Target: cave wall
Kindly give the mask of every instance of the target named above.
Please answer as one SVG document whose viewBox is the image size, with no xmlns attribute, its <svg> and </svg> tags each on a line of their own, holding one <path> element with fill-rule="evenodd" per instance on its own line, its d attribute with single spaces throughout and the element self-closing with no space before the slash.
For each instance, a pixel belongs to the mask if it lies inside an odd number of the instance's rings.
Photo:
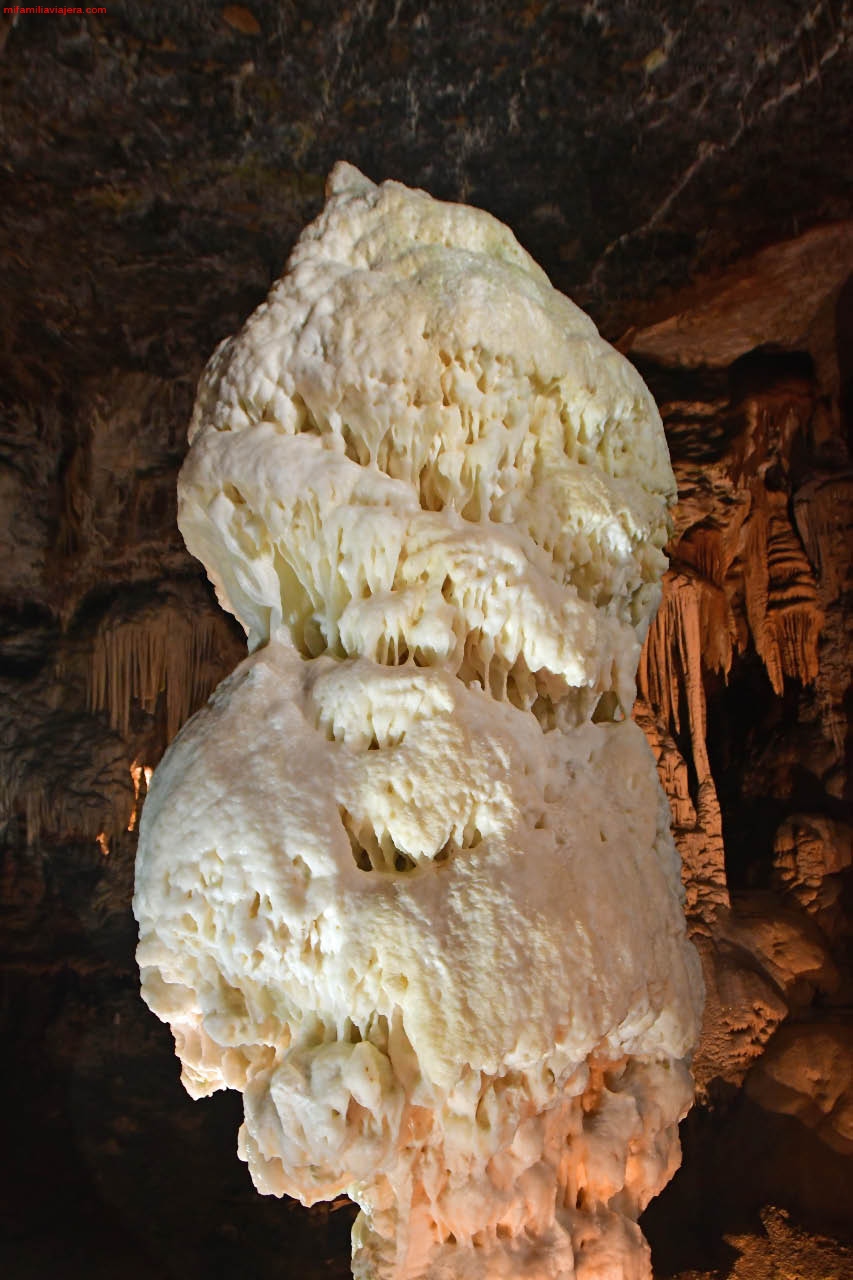
<svg viewBox="0 0 853 1280">
<path fill-rule="evenodd" d="M 14 1104 L 4 1115 L 4 1149 L 13 1153 L 0 1206 L 0 1267 L 11 1276 L 266 1274 L 347 1276 L 350 1211 L 345 1203 L 310 1212 L 256 1196 L 233 1151 L 240 1103 L 224 1095 L 192 1105 L 182 1092 L 168 1034 L 139 1001 L 130 900 L 136 828 L 148 776 L 174 732 L 243 654 L 242 634 L 221 613 L 175 527 L 175 486 L 196 379 L 213 346 L 262 299 L 302 224 L 319 210 L 324 174 L 336 158 L 494 211 L 641 369 L 661 406 L 679 485 L 664 603 L 644 653 L 637 716 L 655 747 L 681 853 L 691 928 L 702 953 L 710 999 L 696 1067 L 700 1102 L 684 1126 L 685 1167 L 645 1218 L 658 1275 L 717 1272 L 737 1280 L 852 1274 L 842 1235 L 852 1207 L 850 656 L 853 382 L 850 5 L 838 3 L 689 4 L 562 4 L 253 3 L 244 7 L 185 0 L 170 6 L 125 2 L 96 17 L 24 16 L 0 19 L 0 119 L 6 159 L 0 171 L 0 338 L 0 988 Z"/>
<path fill-rule="evenodd" d="M 707 995 L 702 1038 L 694 1060 L 700 1104 L 684 1126 L 685 1165 L 649 1213 L 648 1230 L 672 1268 L 703 1255 L 735 1277 L 849 1274 L 850 1256 L 797 1249 L 788 1214 L 841 1228 L 851 1221 L 851 1083 L 853 1064 L 850 944 L 853 837 L 850 766 L 850 614 L 853 561 L 853 472 L 850 465 L 851 424 L 840 371 L 846 346 L 844 309 L 853 252 L 853 227 L 847 222 L 775 245 L 675 299 L 669 314 L 625 336 L 625 346 L 646 375 L 661 407 L 679 488 L 662 604 L 643 651 L 636 714 L 656 752 L 680 853 L 692 934 L 702 956 Z M 688 1247 L 673 1245 L 673 1221 L 693 1240 Z M 752 1212 L 763 1224 L 753 1236 L 741 1229 Z"/>
</svg>

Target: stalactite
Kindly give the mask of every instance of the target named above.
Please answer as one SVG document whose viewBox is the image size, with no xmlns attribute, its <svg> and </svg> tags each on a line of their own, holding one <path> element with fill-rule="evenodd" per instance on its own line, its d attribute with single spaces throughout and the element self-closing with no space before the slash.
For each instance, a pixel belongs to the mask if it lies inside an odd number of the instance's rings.
<svg viewBox="0 0 853 1280">
<path fill-rule="evenodd" d="M 688 906 L 700 916 L 727 902 L 725 862 L 719 802 L 707 752 L 707 721 L 704 676 L 706 672 L 729 673 L 734 652 L 744 646 L 750 633 L 777 695 L 782 693 L 786 676 L 810 683 L 818 673 L 818 643 L 823 617 L 811 568 L 787 515 L 784 494 L 767 491 L 761 478 L 752 477 L 748 507 L 741 501 L 731 505 L 741 553 L 733 555 L 731 536 L 710 521 L 694 527 L 675 548 L 676 565 L 665 575 L 662 605 L 648 633 L 638 673 L 638 691 L 658 724 L 658 732 L 689 733 L 690 751 L 696 775 L 695 822 L 689 829 L 673 814 L 687 882 Z M 665 787 L 670 792 L 672 765 L 665 751 L 655 750 Z M 745 612 L 747 628 L 737 626 L 736 608 Z M 700 570 L 711 571 L 719 581 L 711 582 Z M 683 548 L 691 564 L 680 561 Z"/>
<path fill-rule="evenodd" d="M 147 712 L 154 713 L 160 694 L 164 694 L 167 738 L 171 739 L 193 710 L 208 696 L 214 683 L 206 669 L 216 647 L 217 633 L 222 630 L 218 619 L 205 615 L 197 616 L 177 599 L 166 599 L 139 609 L 129 615 L 111 614 L 103 621 L 96 635 L 87 691 L 88 706 L 93 711 L 107 710 L 111 726 L 127 737 L 132 703 L 136 702 Z"/>
<path fill-rule="evenodd" d="M 694 820 L 689 823 L 689 811 L 683 795 L 673 810 L 676 842 L 682 855 L 688 908 L 695 915 L 708 916 L 719 906 L 728 904 L 720 807 L 708 757 L 704 669 L 728 673 L 732 659 L 734 623 L 724 592 L 690 570 L 670 571 L 665 576 L 663 601 L 646 639 L 638 674 L 638 692 L 651 711 L 651 724 L 641 706 L 637 717 L 654 749 L 663 782 L 669 795 L 673 771 L 686 778 L 686 764 L 682 774 L 674 757 L 682 759 L 667 731 L 671 728 L 678 734 L 682 726 L 682 697 L 686 703 L 686 717 L 697 780 Z"/>
<path fill-rule="evenodd" d="M 677 833 L 695 830 L 697 821 L 696 807 L 690 792 L 687 764 L 672 738 L 663 732 L 647 705 L 638 703 L 634 712 L 634 718 L 643 729 L 655 753 L 661 783 L 665 788 L 670 805 L 673 829 Z"/>
<path fill-rule="evenodd" d="M 55 750 L 49 755 L 36 748 L 30 755 L 18 753 L 16 769 L 5 752 L 0 757 L 0 827 L 19 813 L 23 818 L 27 845 L 32 846 L 44 837 L 95 839 L 103 851 L 121 831 L 134 831 L 152 769 L 136 762 L 128 769 L 123 761 L 120 743 L 115 739 L 89 742 L 86 768 L 72 767 L 73 752 L 79 749 L 80 735 L 72 734 L 72 745 L 66 761 L 63 752 Z M 132 800 L 129 794 L 129 780 L 133 788 Z"/>
<path fill-rule="evenodd" d="M 687 722 L 694 751 L 698 751 L 697 772 L 701 778 L 709 771 L 705 746 L 705 703 L 702 669 L 720 671 L 726 676 L 731 666 L 735 626 L 724 592 L 685 567 L 666 573 L 662 604 L 647 636 L 638 673 L 638 687 L 642 698 L 648 702 L 666 725 L 672 724 L 677 733 L 681 731 L 681 696 L 687 701 Z"/>
<path fill-rule="evenodd" d="M 743 406 L 746 429 L 739 438 L 731 459 L 730 476 L 736 487 L 749 494 L 749 508 L 741 537 L 744 604 L 753 643 L 765 666 L 774 692 L 782 693 L 786 676 L 807 684 L 813 682 L 818 670 L 817 648 L 822 619 L 814 573 L 789 515 L 787 481 L 789 462 L 796 439 L 806 434 L 814 406 L 813 393 L 806 382 L 781 380 L 780 384 L 748 399 Z"/>
<path fill-rule="evenodd" d="M 29 846 L 45 838 L 97 841 L 102 848 L 136 823 L 152 765 L 186 718 L 205 700 L 225 669 L 244 649 L 219 614 L 213 613 L 201 583 L 190 582 L 177 591 L 128 595 L 113 605 L 92 638 L 79 629 L 66 635 L 51 667 L 45 667 L 35 683 L 15 689 L 0 738 L 0 826 L 20 820 Z M 133 704 L 152 714 L 159 707 L 163 716 L 142 726 L 130 749 Z M 106 710 L 111 729 L 92 715 Z"/>
<path fill-rule="evenodd" d="M 825 474 L 810 480 L 799 489 L 794 498 L 794 515 L 797 528 L 817 577 L 817 600 L 823 612 L 823 624 L 820 635 L 820 665 L 816 678 L 816 686 L 823 723 L 833 742 L 842 777 L 846 775 L 846 739 L 848 731 L 848 713 L 846 708 L 849 686 L 849 612 L 847 603 L 853 584 L 853 472 L 848 470 L 832 475 Z"/>
<path fill-rule="evenodd" d="M 767 560 L 767 513 L 763 504 L 756 504 L 753 499 L 750 512 L 744 526 L 742 552 L 739 563 L 742 579 L 743 605 L 749 631 L 759 655 L 767 666 L 766 647 L 763 642 L 764 626 L 767 613 L 769 594 L 769 572 Z M 777 687 L 780 676 L 772 666 L 767 672 L 776 692 L 780 692 L 781 684 Z"/>
<path fill-rule="evenodd" d="M 822 620 L 814 578 L 806 555 L 788 518 L 784 494 L 769 494 L 763 488 L 757 491 L 746 529 L 744 564 L 745 607 L 756 650 L 764 663 L 774 691 L 781 695 L 786 675 L 806 684 L 813 681 L 818 671 L 818 643 Z"/>
<path fill-rule="evenodd" d="M 810 561 L 817 575 L 822 595 L 827 602 L 836 599 L 844 587 L 850 571 L 853 548 L 853 473 L 847 471 L 837 475 L 822 476 L 808 482 L 797 491 L 794 502 L 795 521 Z"/>
<path fill-rule="evenodd" d="M 782 694 L 786 677 L 808 684 L 819 676 L 818 646 L 824 621 L 821 591 L 789 515 L 786 479 L 793 442 L 808 425 L 812 402 L 809 386 L 795 380 L 751 396 L 737 409 L 741 427 L 729 450 L 711 465 L 698 470 L 689 460 L 676 468 L 680 497 L 673 517 L 677 534 L 671 546 L 672 567 L 665 577 L 663 603 L 647 637 L 638 674 L 638 692 L 650 710 L 635 712 L 655 751 L 662 779 L 670 796 L 677 787 L 672 819 L 684 864 L 689 909 L 704 916 L 727 901 L 721 814 L 707 749 L 705 673 L 729 673 L 734 654 L 752 644 L 764 664 L 775 693 Z M 829 510 L 813 519 L 811 498 L 802 504 L 801 532 L 814 564 L 824 558 L 838 561 L 838 519 Z M 689 752 L 696 775 L 693 822 L 683 792 L 687 767 L 675 742 L 685 728 L 689 736 Z M 821 695 L 837 737 L 837 699 Z M 835 499 L 835 490 L 827 499 L 827 509 Z"/>
</svg>

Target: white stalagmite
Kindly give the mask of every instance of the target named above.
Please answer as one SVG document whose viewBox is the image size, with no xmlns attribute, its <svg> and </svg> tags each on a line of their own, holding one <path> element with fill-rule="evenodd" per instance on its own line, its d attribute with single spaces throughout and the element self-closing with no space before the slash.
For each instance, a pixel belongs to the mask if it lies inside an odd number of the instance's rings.
<svg viewBox="0 0 853 1280">
<path fill-rule="evenodd" d="M 299 240 L 284 276 L 238 335 L 219 346 L 201 382 L 179 494 L 181 532 L 248 635 L 251 654 L 180 733 L 155 774 L 142 817 L 135 900 L 144 999 L 173 1029 L 186 1087 L 194 1097 L 228 1086 L 245 1095 L 239 1149 L 259 1190 L 312 1202 L 346 1192 L 363 1207 L 353 1231 L 353 1274 L 366 1280 L 641 1280 L 651 1272 L 637 1217 L 679 1164 L 677 1124 L 693 1097 L 686 1061 L 697 1037 L 702 982 L 683 922 L 679 868 L 652 754 L 629 712 L 641 643 L 658 603 L 673 479 L 658 415 L 644 383 L 493 217 L 389 182 L 376 187 L 349 165 L 335 167 L 324 212 Z"/>
</svg>

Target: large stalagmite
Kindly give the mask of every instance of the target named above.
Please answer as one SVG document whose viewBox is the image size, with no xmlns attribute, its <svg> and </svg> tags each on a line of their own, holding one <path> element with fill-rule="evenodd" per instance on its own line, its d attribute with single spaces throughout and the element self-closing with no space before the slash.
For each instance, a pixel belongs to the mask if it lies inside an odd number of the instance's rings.
<svg viewBox="0 0 853 1280">
<path fill-rule="evenodd" d="M 135 902 L 144 998 L 173 1028 L 186 1086 L 195 1097 L 228 1086 L 245 1095 L 239 1148 L 259 1189 L 312 1202 L 345 1191 L 363 1206 L 354 1230 L 353 1271 L 363 1278 L 646 1277 L 650 1269 L 636 1218 L 679 1163 L 677 1127 L 693 1092 L 685 1061 L 696 1041 L 701 982 L 682 919 L 679 868 L 652 754 L 629 712 L 641 642 L 658 603 L 673 480 L 659 417 L 643 383 L 494 218 L 337 166 L 324 213 L 300 238 L 285 275 L 239 335 L 218 348 L 201 383 L 180 485 L 180 528 L 214 581 L 221 603 L 244 623 L 252 653 L 177 738 L 154 777 L 142 819 Z"/>
</svg>

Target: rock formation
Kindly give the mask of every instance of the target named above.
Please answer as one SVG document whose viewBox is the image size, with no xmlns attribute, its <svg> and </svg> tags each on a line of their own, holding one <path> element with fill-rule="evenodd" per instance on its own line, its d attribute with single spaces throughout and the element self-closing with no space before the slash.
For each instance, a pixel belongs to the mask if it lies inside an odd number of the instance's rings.
<svg viewBox="0 0 853 1280">
<path fill-rule="evenodd" d="M 377 187 L 345 163 L 332 171 L 326 208 L 299 240 L 283 277 L 243 330 L 218 348 L 201 382 L 179 485 L 179 525 L 255 649 L 176 739 L 155 773 L 142 816 L 134 902 L 143 998 L 172 1028 L 187 1090 L 196 1098 L 228 1086 L 244 1094 L 240 1149 L 258 1189 L 311 1203 L 347 1192 L 363 1207 L 353 1229 L 353 1273 L 368 1280 L 575 1276 L 635 1280 L 651 1274 L 636 1219 L 678 1165 L 677 1125 L 693 1097 L 686 1057 L 695 1045 L 702 994 L 697 958 L 684 936 L 679 869 L 653 759 L 638 727 L 627 717 L 639 647 L 657 603 L 672 479 L 659 417 L 638 377 L 491 216 L 389 182 Z"/>
<path fill-rule="evenodd" d="M 847 763 L 851 513 L 843 379 L 826 375 L 834 339 L 819 349 L 746 353 L 724 369 L 641 363 L 662 408 L 679 489 L 664 600 L 643 655 L 636 717 L 652 745 L 670 805 L 695 940 L 704 956 L 707 1002 L 703 1039 L 694 1064 L 707 1102 L 687 1131 L 686 1166 L 647 1218 L 647 1231 L 665 1261 L 674 1235 L 658 1215 L 677 1217 L 683 1247 L 672 1259 L 701 1259 L 699 1204 L 712 1197 L 720 1215 L 775 1201 L 837 1225 L 848 1214 L 845 1085 L 839 1073 L 847 1045 L 843 1012 L 850 996 L 849 895 L 851 840 Z M 128 996 L 101 998 L 121 1021 L 122 1072 L 133 1076 L 148 1035 L 128 1011 L 132 993 L 127 908 L 140 800 L 173 729 L 239 658 L 242 646 L 200 584 L 175 534 L 173 499 L 181 418 L 189 419 L 190 397 L 147 376 L 113 382 L 94 379 L 78 407 L 77 444 L 54 482 L 62 435 L 48 413 L 36 422 L 6 489 L 15 552 L 3 561 L 6 599 L 16 598 L 3 638 L 6 719 L 3 728 L 4 898 L 11 947 L 6 971 L 27 988 L 29 973 L 49 974 L 55 946 L 96 974 L 123 954 Z M 140 1139 L 95 1125 L 87 1156 L 95 1170 L 113 1169 L 112 1151 L 138 1151 Z M 81 1081 L 97 1080 L 103 1047 L 90 1060 L 69 1026 L 54 1062 L 88 1063 Z M 119 420 L 137 443 L 132 450 L 106 447 L 103 423 Z M 45 516 L 53 492 L 61 498 L 52 530 Z M 123 1184 L 109 1173 L 101 1194 L 115 1197 Z M 754 1237 L 740 1235 L 738 1248 L 752 1258 Z M 346 1220 L 338 1211 L 315 1232 Z M 215 1140 L 228 1150 L 227 1125 Z M 195 1142 L 208 1141 L 199 1120 Z"/>
<path fill-rule="evenodd" d="M 657 1274 L 757 1280 L 847 1280 L 852 1263 L 837 1238 L 853 1215 L 842 1071 L 851 1002 L 849 721 L 853 297 L 850 216 L 853 9 L 848 2 L 757 6 L 597 3 L 453 6 L 408 4 L 298 5 L 144 5 L 131 0 L 100 15 L 5 15 L 0 26 L 0 97 L 5 146 L 0 231 L 5 306 L 0 317 L 0 769 L 3 1026 L 15 1105 L 3 1115 L 15 1167 L 0 1208 L 0 1271 L 62 1277 L 271 1275 L 284 1266 L 307 1280 L 348 1275 L 351 1215 L 344 1199 L 311 1209 L 257 1195 L 232 1149 L 239 1116 L 226 1092 L 191 1107 L 179 1085 L 169 1034 L 139 1002 L 130 905 L 140 806 L 174 728 L 244 656 L 246 638 L 218 607 L 176 530 L 175 490 L 197 379 L 210 352 L 264 298 L 300 228 L 319 211 L 325 172 L 343 154 L 367 171 L 491 210 L 639 368 L 662 410 L 680 493 L 666 600 L 642 667 L 644 698 L 635 711 L 658 760 L 683 861 L 692 936 L 702 952 L 708 998 L 699 1055 L 700 1101 L 682 1127 L 683 1167 L 641 1218 Z"/>
<path fill-rule="evenodd" d="M 835 349 L 849 264 L 850 230 L 845 224 L 766 250 L 719 281 L 691 290 L 667 317 L 624 338 L 658 392 L 679 488 L 663 602 L 642 655 L 636 717 L 650 738 L 670 801 L 695 938 L 703 958 L 707 995 L 703 1036 L 693 1069 L 712 1106 L 736 1085 L 767 1115 L 795 1116 L 835 1152 L 848 1153 L 848 1030 L 844 1012 L 850 996 L 850 951 L 849 612 L 853 580 L 853 478 L 847 453 L 850 426 Z M 830 1216 L 843 1216 L 842 1202 L 825 1191 L 803 1196 L 813 1210 L 821 1194 Z M 825 1160 L 817 1146 L 800 1157 L 815 1172 Z M 813 1173 L 825 1189 L 827 1174 Z"/>
</svg>

